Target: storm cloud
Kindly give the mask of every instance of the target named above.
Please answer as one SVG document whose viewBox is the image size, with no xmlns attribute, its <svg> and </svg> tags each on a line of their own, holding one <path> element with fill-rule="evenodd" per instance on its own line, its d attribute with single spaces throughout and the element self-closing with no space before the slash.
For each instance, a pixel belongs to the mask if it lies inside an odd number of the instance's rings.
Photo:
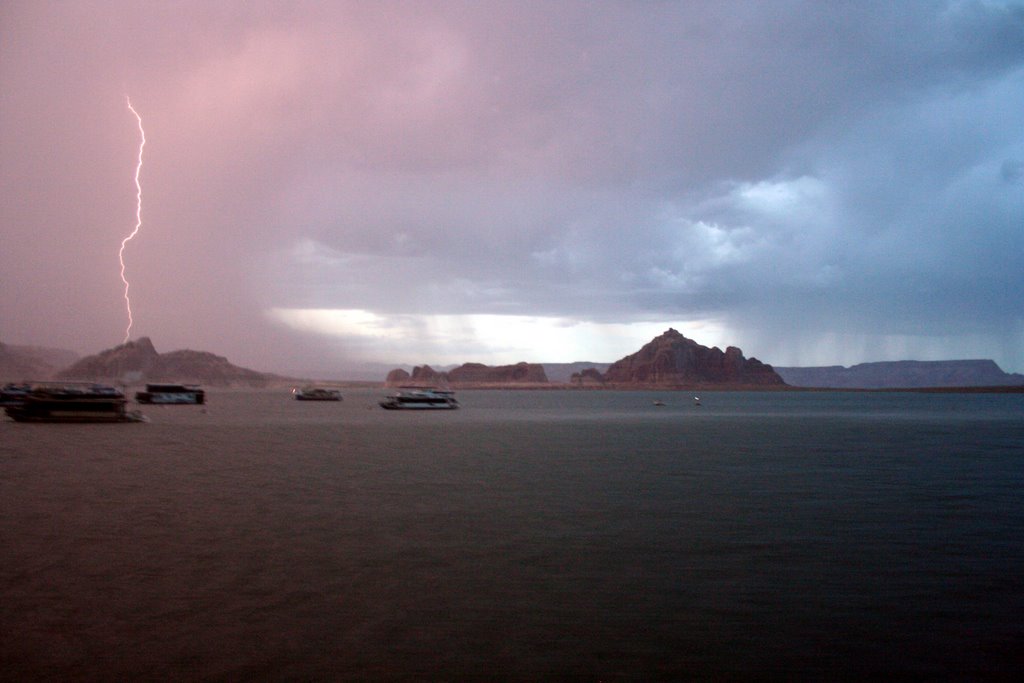
<svg viewBox="0 0 1024 683">
<path fill-rule="evenodd" d="M 844 364 L 887 359 L 993 358 L 1008 371 L 1024 371 L 1024 4 L 1019 2 L 777 3 L 472 2 L 172 3 L 11 2 L 0 8 L 0 178 L 2 182 L 0 341 L 97 351 L 122 342 L 126 321 L 116 250 L 135 224 L 134 167 L 139 137 L 126 94 L 144 120 L 143 227 L 125 250 L 137 336 L 150 335 L 159 351 L 198 347 L 258 369 L 339 375 L 367 363 L 615 361 L 670 325 L 704 344 L 733 345 L 776 365 Z"/>
</svg>

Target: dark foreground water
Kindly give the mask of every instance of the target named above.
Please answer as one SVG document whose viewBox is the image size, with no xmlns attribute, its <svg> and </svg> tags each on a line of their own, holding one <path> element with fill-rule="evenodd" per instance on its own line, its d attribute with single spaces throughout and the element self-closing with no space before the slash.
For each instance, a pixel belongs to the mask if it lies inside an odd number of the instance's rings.
<svg viewBox="0 0 1024 683">
<path fill-rule="evenodd" d="M 24 425 L 0 420 L 0 677 L 17 680 L 282 679 L 560 680 L 811 679 L 1018 679 L 1024 669 L 1024 395 L 801 393 L 712 393 L 696 408 L 688 395 L 633 392 L 461 392 L 461 412 L 397 413 L 375 407 L 381 391 L 350 391 L 342 404 L 295 402 L 284 392 L 213 392 L 206 410 L 191 406 L 147 407 L 150 425 Z"/>
</svg>

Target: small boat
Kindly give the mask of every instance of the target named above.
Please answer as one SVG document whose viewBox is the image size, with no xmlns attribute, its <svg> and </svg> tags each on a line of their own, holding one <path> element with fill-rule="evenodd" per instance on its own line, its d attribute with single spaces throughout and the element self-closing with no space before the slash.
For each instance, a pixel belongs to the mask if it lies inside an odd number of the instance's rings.
<svg viewBox="0 0 1024 683">
<path fill-rule="evenodd" d="M 701 401 L 699 397 L 698 396 L 694 396 L 694 405 L 697 406 L 701 406 Z"/>
<path fill-rule="evenodd" d="M 659 400 L 653 400 L 653 405 L 657 407 L 663 407 L 666 405 L 663 401 Z"/>
<path fill-rule="evenodd" d="M 205 403 L 205 391 L 196 385 L 170 384 L 146 384 L 146 390 L 135 393 L 136 402 L 144 404 L 191 404 L 200 405 Z"/>
<path fill-rule="evenodd" d="M 382 407 L 389 410 L 404 409 L 421 410 L 426 409 L 456 409 L 460 407 L 453 391 L 434 388 L 425 388 L 405 387 L 387 397 L 378 403 Z"/>
<path fill-rule="evenodd" d="M 301 401 L 339 401 L 343 400 L 341 390 L 318 387 L 307 386 L 302 388 L 294 388 L 292 391 L 294 398 Z"/>
<path fill-rule="evenodd" d="M 19 404 L 5 406 L 6 414 L 17 422 L 101 422 L 105 423 L 126 422 L 144 422 L 149 420 L 138 411 L 128 411 L 126 398 L 123 392 L 113 387 L 99 384 L 79 382 L 71 383 L 47 383 L 34 383 Z"/>
</svg>

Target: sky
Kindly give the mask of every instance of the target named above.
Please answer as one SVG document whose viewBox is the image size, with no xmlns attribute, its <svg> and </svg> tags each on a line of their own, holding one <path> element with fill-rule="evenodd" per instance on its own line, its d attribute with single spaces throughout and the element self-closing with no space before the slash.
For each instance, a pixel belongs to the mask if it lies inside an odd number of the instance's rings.
<svg viewBox="0 0 1024 683">
<path fill-rule="evenodd" d="M 142 118 L 141 226 L 123 250 L 134 337 L 149 336 L 160 352 L 188 348 L 216 353 L 239 365 L 274 372 L 345 378 L 387 365 L 619 360 L 671 326 L 706 346 L 739 346 L 746 355 L 778 366 L 847 365 L 868 361 L 992 358 L 1007 372 L 1024 372 L 1024 1 L 725 2 L 486 1 L 176 2 L 7 0 L 0 10 L 0 341 L 96 353 L 124 342 L 128 321 L 118 251 L 137 223 L 136 173 L 141 136 L 127 98 Z"/>
</svg>

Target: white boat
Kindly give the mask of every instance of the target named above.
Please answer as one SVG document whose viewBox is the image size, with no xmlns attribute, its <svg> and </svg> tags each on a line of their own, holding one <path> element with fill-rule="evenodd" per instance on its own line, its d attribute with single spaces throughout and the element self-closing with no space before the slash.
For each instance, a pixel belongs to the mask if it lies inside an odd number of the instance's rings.
<svg viewBox="0 0 1024 683">
<path fill-rule="evenodd" d="M 453 391 L 434 388 L 422 388 L 406 387 L 390 395 L 379 403 L 381 407 L 391 410 L 402 409 L 419 410 L 456 409 L 460 407 Z"/>
<path fill-rule="evenodd" d="M 318 387 L 307 386 L 302 388 L 293 388 L 292 393 L 296 400 L 307 401 L 342 401 L 342 395 L 340 390 Z"/>
</svg>

